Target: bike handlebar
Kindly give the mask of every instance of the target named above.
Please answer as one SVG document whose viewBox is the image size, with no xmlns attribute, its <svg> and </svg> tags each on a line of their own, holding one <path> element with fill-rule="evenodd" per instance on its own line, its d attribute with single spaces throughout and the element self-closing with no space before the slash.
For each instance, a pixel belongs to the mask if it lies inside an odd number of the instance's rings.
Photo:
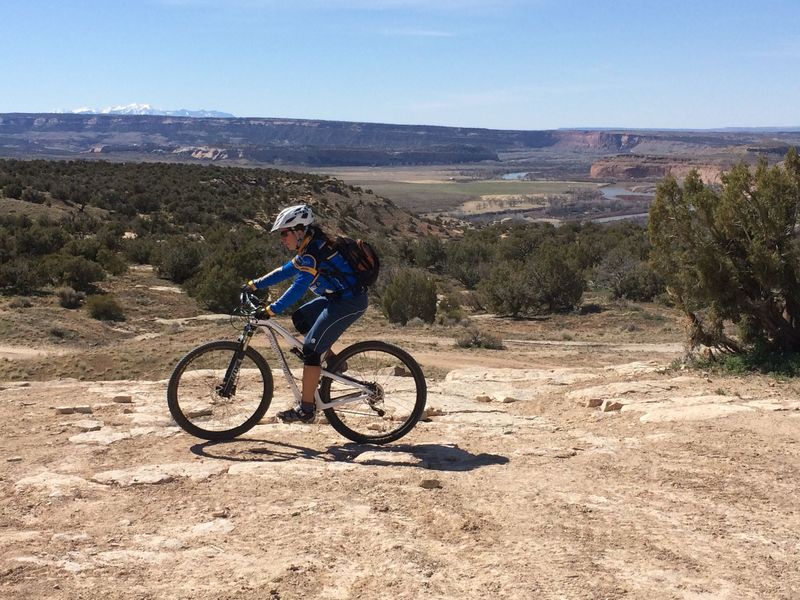
<svg viewBox="0 0 800 600">
<path fill-rule="evenodd" d="M 268 314 L 265 309 L 265 301 L 262 301 L 253 291 L 246 289 L 242 289 L 240 296 L 240 307 L 243 313 L 247 315 L 259 318 L 268 318 Z M 270 297 L 267 293 L 267 299 Z"/>
</svg>

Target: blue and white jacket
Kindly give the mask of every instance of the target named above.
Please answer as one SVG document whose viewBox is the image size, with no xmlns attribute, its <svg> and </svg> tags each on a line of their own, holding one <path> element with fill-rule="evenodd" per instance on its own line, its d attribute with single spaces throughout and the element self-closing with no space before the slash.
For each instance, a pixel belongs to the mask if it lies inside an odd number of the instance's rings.
<svg viewBox="0 0 800 600">
<path fill-rule="evenodd" d="M 282 296 L 266 308 L 272 316 L 279 314 L 296 303 L 309 289 L 318 296 L 331 295 L 341 298 L 353 297 L 359 290 L 358 282 L 351 268 L 344 258 L 322 239 L 317 238 L 313 233 L 304 238 L 295 257 L 280 267 L 261 277 L 250 282 L 256 289 L 262 289 L 293 277 L 296 279 Z"/>
</svg>

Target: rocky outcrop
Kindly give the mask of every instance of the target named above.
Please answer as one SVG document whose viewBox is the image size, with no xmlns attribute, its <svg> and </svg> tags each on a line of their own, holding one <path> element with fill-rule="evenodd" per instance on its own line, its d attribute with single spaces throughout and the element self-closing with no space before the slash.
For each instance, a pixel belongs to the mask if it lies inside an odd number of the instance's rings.
<svg viewBox="0 0 800 600">
<path fill-rule="evenodd" d="M 593 163 L 590 170 L 590 177 L 599 179 L 622 180 L 661 179 L 669 175 L 682 179 L 686 177 L 691 170 L 697 170 L 702 180 L 708 184 L 720 183 L 720 177 L 723 172 L 728 169 L 730 165 L 710 164 L 703 164 L 692 161 L 675 158 L 640 156 L 617 156 L 619 157 L 602 158 Z"/>
<path fill-rule="evenodd" d="M 591 152 L 618 152 L 629 151 L 637 146 L 642 140 L 644 136 L 624 133 L 613 133 L 602 131 L 563 131 L 558 133 L 557 141 L 553 146 L 560 149 L 575 150 L 581 150 Z"/>
</svg>

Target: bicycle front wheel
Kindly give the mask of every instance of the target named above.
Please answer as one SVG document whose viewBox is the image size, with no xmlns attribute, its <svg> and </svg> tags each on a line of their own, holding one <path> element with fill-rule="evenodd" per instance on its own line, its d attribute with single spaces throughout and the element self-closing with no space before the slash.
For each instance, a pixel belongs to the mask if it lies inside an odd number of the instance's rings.
<svg viewBox="0 0 800 600">
<path fill-rule="evenodd" d="M 348 378 L 352 383 L 334 381 L 328 377 L 323 378 L 320 387 L 320 397 L 323 404 L 334 403 L 332 407 L 323 410 L 333 429 L 354 442 L 381 444 L 395 441 L 408 433 L 421 417 L 425 406 L 427 394 L 426 382 L 420 366 L 408 353 L 396 346 L 378 341 L 356 343 L 338 353 L 335 362 L 328 370 Z"/>
<path fill-rule="evenodd" d="M 182 358 L 176 366 L 169 381 L 167 394 L 169 410 L 178 425 L 190 434 L 203 439 L 216 441 L 232 439 L 246 432 L 258 423 L 267 411 L 273 395 L 273 382 L 270 369 L 264 358 L 249 346 L 242 356 L 238 370 L 233 374 L 234 380 L 226 389 L 224 383 L 226 374 L 231 372 L 231 367 L 240 349 L 240 343 L 231 341 L 214 341 L 195 348 Z"/>
</svg>

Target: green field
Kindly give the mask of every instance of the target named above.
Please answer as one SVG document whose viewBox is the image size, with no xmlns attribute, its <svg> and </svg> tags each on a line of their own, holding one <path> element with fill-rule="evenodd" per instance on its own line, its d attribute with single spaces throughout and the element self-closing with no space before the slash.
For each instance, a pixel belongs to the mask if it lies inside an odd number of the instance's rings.
<svg viewBox="0 0 800 600">
<path fill-rule="evenodd" d="M 377 194 L 388 198 L 400 207 L 419 213 L 442 213 L 457 210 L 466 202 L 488 196 L 535 196 L 564 194 L 570 190 L 585 189 L 597 189 L 598 185 L 593 183 L 564 181 L 519 181 L 487 180 L 460 182 L 447 181 L 438 182 L 362 181 L 344 179 L 348 184 L 355 185 L 370 189 Z"/>
</svg>

